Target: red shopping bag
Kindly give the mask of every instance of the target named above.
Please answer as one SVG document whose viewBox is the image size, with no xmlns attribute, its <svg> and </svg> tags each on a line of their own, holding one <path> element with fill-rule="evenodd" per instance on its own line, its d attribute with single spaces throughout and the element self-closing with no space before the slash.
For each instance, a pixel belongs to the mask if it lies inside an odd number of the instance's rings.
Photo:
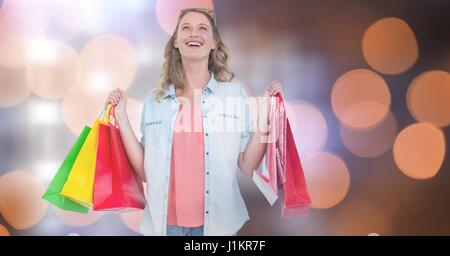
<svg viewBox="0 0 450 256">
<path fill-rule="evenodd" d="M 270 204 L 273 205 L 279 197 L 278 194 L 278 187 L 283 186 L 284 195 L 282 209 L 282 218 L 304 214 L 308 211 L 311 204 L 311 200 L 308 193 L 303 170 L 290 125 L 289 121 L 287 117 L 282 97 L 277 95 L 271 98 L 270 119 L 269 139 L 263 160 L 258 170 L 253 173 L 253 180 Z"/>
<path fill-rule="evenodd" d="M 286 166 L 286 177 L 284 185 L 284 201 L 282 213 L 282 217 L 289 217 L 299 215 L 307 212 L 311 204 L 311 200 L 309 195 L 307 189 L 304 173 L 291 129 L 289 122 L 289 119 L 286 119 Z"/>
<path fill-rule="evenodd" d="M 100 123 L 99 130 L 97 153 L 97 160 L 94 183 L 93 210 L 115 210 L 138 209 L 143 209 L 145 205 L 145 199 L 142 181 L 138 178 L 127 157 L 122 143 L 118 129 L 114 123 L 114 117 L 111 112 L 111 117 L 108 123 Z"/>
</svg>

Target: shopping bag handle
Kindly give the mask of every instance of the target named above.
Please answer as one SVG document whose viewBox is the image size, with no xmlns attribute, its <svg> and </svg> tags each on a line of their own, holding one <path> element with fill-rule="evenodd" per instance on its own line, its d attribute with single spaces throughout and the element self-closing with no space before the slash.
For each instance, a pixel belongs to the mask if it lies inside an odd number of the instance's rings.
<svg viewBox="0 0 450 256">
<path fill-rule="evenodd" d="M 109 103 L 107 104 L 105 104 L 104 108 L 99 118 L 100 121 L 104 123 L 109 123 L 112 107 L 113 106 Z"/>
<path fill-rule="evenodd" d="M 105 125 L 112 125 L 116 127 L 117 127 L 117 125 L 114 113 L 114 108 L 109 102 L 105 107 L 100 118 L 99 117 L 100 122 L 104 124 Z"/>
<path fill-rule="evenodd" d="M 109 117 L 107 122 L 112 125 L 116 127 L 117 127 L 117 125 L 114 113 L 114 107 L 111 107 L 109 113 Z"/>
</svg>

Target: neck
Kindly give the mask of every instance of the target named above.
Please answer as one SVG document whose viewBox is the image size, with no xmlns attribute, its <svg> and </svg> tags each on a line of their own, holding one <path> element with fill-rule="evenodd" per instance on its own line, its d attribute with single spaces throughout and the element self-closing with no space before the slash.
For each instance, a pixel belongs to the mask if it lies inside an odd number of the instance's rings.
<svg viewBox="0 0 450 256">
<path fill-rule="evenodd" d="M 208 59 L 200 61 L 191 61 L 183 60 L 182 67 L 183 65 L 184 79 L 184 91 L 193 91 L 194 89 L 198 89 L 203 90 L 206 86 L 211 77 L 210 72 L 208 69 Z"/>
</svg>

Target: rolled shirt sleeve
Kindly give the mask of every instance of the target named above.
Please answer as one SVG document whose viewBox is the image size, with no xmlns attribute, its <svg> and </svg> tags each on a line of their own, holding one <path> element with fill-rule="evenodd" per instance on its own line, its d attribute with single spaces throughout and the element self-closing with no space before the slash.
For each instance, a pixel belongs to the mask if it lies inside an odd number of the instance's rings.
<svg viewBox="0 0 450 256">
<path fill-rule="evenodd" d="M 140 130 L 142 135 L 140 139 L 140 143 L 144 148 L 145 146 L 145 130 L 146 118 L 145 120 L 146 114 L 146 110 L 147 100 L 148 95 L 147 95 L 144 101 L 144 105 L 141 112 Z"/>
<path fill-rule="evenodd" d="M 244 128 L 241 134 L 240 149 L 240 153 L 244 152 L 254 132 L 255 118 L 256 120 L 255 115 L 256 113 L 252 107 L 251 103 L 252 103 L 251 99 L 248 95 L 246 91 L 242 86 L 241 89 L 241 96 L 243 97 L 244 101 L 243 108 L 244 106 L 244 115 L 243 122 L 244 120 L 243 128 Z"/>
</svg>

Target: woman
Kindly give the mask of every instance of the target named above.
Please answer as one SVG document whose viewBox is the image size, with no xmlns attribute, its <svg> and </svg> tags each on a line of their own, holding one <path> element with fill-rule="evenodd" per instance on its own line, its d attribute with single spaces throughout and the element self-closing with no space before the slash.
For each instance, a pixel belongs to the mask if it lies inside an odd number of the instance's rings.
<svg viewBox="0 0 450 256">
<path fill-rule="evenodd" d="M 222 41 L 215 23 L 214 11 L 208 9 L 190 8 L 181 11 L 176 28 L 165 48 L 165 61 L 159 85 L 146 96 L 141 121 L 141 130 L 143 135 L 140 141 L 135 137 L 126 113 L 126 95 L 122 90 L 118 89 L 110 93 L 108 101 L 113 104 L 116 119 L 127 155 L 132 165 L 141 179 L 147 183 L 147 203 L 141 223 L 141 232 L 145 235 L 235 235 L 249 218 L 245 204 L 239 190 L 236 175 L 238 170 L 249 176 L 258 168 L 263 158 L 266 147 L 263 130 L 267 130 L 268 111 L 260 106 L 256 115 L 251 113 L 246 92 L 242 86 L 230 82 L 235 75 L 228 70 L 228 50 Z M 271 81 L 265 90 L 264 97 L 282 93 L 281 86 L 277 81 Z M 255 121 L 267 127 L 254 131 L 252 128 Z"/>
</svg>

